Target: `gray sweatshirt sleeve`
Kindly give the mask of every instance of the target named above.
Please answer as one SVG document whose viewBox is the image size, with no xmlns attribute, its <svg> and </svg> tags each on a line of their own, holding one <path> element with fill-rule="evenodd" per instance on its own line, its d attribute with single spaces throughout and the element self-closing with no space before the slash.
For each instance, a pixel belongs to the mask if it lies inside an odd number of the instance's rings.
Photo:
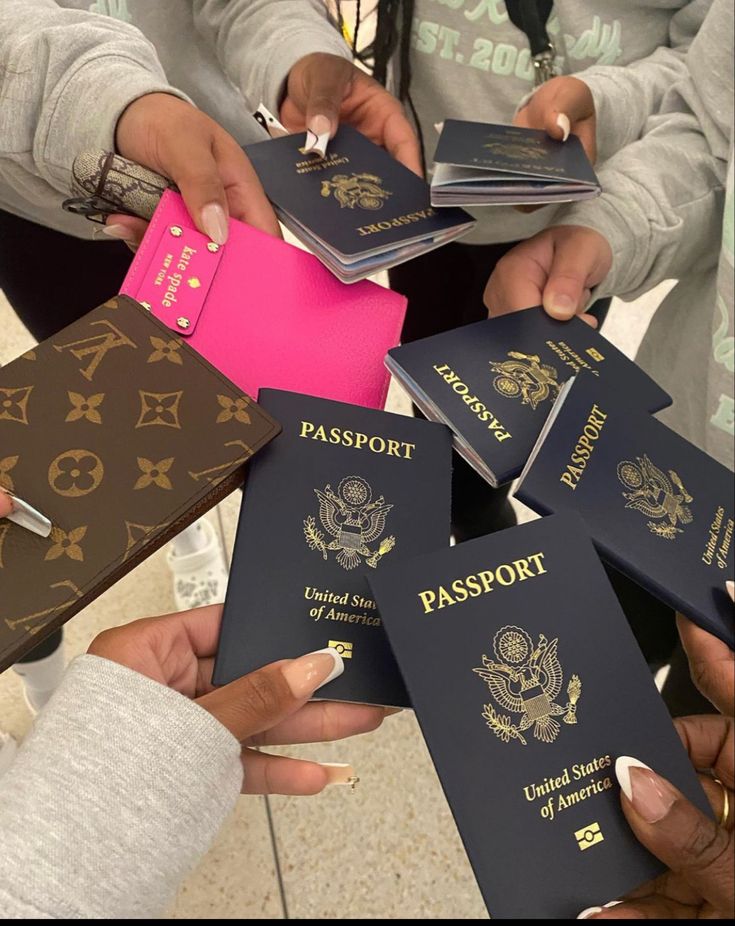
<svg viewBox="0 0 735 926">
<path fill-rule="evenodd" d="M 597 118 L 597 136 L 598 160 L 602 163 L 618 151 L 641 137 L 648 117 L 659 109 L 665 94 L 672 85 L 687 74 L 686 57 L 690 45 L 700 29 L 713 0 L 691 0 L 672 16 L 669 31 L 669 45 L 660 47 L 650 55 L 625 67 L 595 66 L 575 75 L 588 84 L 593 96 Z"/>
<path fill-rule="evenodd" d="M 162 914 L 174 896 L 180 882 L 206 851 L 235 803 L 242 781 L 239 743 L 216 719 L 182 695 L 115 663 L 88 654 L 72 662 L 60 686 L 23 743 L 12 766 L 0 780 L 0 916 L 4 918 L 145 918 Z"/>
<path fill-rule="evenodd" d="M 294 64 L 305 55 L 315 52 L 331 53 L 351 60 L 351 51 L 334 26 L 328 21 L 324 0 L 194 0 L 194 19 L 198 30 L 214 47 L 223 68 L 232 82 L 239 88 L 254 110 L 262 101 L 277 116 L 287 77 Z"/>
<path fill-rule="evenodd" d="M 48 198 L 50 188 L 68 195 L 71 164 L 77 153 L 88 148 L 113 149 L 116 122 L 127 106 L 142 95 L 158 91 L 184 96 L 169 85 L 153 47 L 137 28 L 106 16 L 61 8 L 52 0 L 1 0 L 0 13 L 0 182 L 38 201 Z"/>
<path fill-rule="evenodd" d="M 630 300 L 665 279 L 714 270 L 719 257 L 732 112 L 732 88 L 720 76 L 732 69 L 731 45 L 720 37 L 732 34 L 732 0 L 715 0 L 712 10 L 692 46 L 686 62 L 687 74 L 664 98 L 661 113 L 649 119 L 644 137 L 612 157 L 598 173 L 604 193 L 598 199 L 575 204 L 561 211 L 554 224 L 589 226 L 607 237 L 614 253 L 611 272 L 593 296 L 617 295 Z"/>
</svg>

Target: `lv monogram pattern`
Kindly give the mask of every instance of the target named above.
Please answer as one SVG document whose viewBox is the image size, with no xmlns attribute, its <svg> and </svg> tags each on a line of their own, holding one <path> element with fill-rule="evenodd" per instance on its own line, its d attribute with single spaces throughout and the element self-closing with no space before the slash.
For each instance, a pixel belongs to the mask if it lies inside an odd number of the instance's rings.
<svg viewBox="0 0 735 926">
<path fill-rule="evenodd" d="M 0 670 L 13 662 L 39 641 L 39 634 L 52 631 L 122 575 L 132 557 L 154 549 L 213 504 L 243 475 L 244 462 L 279 431 L 278 425 L 250 399 L 134 301 L 121 295 L 0 370 L 0 486 L 29 501 L 51 519 L 54 527 L 46 540 L 0 519 Z"/>
</svg>

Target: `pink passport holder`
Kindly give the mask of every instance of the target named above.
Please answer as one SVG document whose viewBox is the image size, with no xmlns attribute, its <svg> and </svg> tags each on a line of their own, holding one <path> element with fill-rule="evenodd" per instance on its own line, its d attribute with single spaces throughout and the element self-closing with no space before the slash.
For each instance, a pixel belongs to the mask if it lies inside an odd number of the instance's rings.
<svg viewBox="0 0 735 926">
<path fill-rule="evenodd" d="M 373 408 L 384 408 L 390 378 L 383 361 L 388 350 L 398 344 L 406 308 L 405 297 L 367 281 L 347 285 L 340 282 L 312 255 L 231 218 L 227 243 L 219 247 L 196 229 L 179 193 L 165 191 L 120 291 L 141 303 L 237 385 L 256 399 L 260 387 L 276 388 Z"/>
</svg>

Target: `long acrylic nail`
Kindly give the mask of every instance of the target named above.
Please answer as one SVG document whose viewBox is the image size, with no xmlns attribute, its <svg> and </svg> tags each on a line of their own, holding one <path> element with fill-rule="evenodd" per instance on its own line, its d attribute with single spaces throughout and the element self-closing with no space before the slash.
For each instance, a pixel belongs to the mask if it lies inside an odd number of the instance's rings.
<svg viewBox="0 0 735 926">
<path fill-rule="evenodd" d="M 638 814 L 649 824 L 657 823 L 667 815 L 676 798 L 670 787 L 645 764 L 632 757 L 624 756 L 616 760 L 615 771 L 620 787 Z"/>
<path fill-rule="evenodd" d="M 727 580 L 725 584 L 726 584 L 726 588 L 729 595 L 735 603 L 735 581 L 731 580 Z"/>
<path fill-rule="evenodd" d="M 316 115 L 311 118 L 307 127 L 307 133 L 303 152 L 317 154 L 321 157 L 325 156 L 331 133 L 331 123 L 328 117 L 321 115 Z"/>
<path fill-rule="evenodd" d="M 203 230 L 213 242 L 219 245 L 224 245 L 228 237 L 228 224 L 226 215 L 222 207 L 219 203 L 214 202 L 206 205 L 201 209 L 201 222 Z"/>
<path fill-rule="evenodd" d="M 350 764 L 342 763 L 320 763 L 327 773 L 327 786 L 337 785 L 348 786 L 354 791 L 359 779 L 356 775 L 354 769 Z"/>
<path fill-rule="evenodd" d="M 47 538 L 50 534 L 52 529 L 52 522 L 44 515 L 28 503 L 16 496 L 10 491 L 0 488 L 4 495 L 8 496 L 11 501 L 11 510 L 6 516 L 8 520 L 43 538 Z"/>
<path fill-rule="evenodd" d="M 570 297 L 562 293 L 556 293 L 550 295 L 544 302 L 546 306 L 550 311 L 555 313 L 559 316 L 566 318 L 572 318 L 576 313 L 576 305 Z"/>
<path fill-rule="evenodd" d="M 134 240 L 135 236 L 134 232 L 125 225 L 117 224 L 110 224 L 102 227 L 101 232 L 106 236 L 117 240 L 128 241 Z"/>
<path fill-rule="evenodd" d="M 589 918 L 594 915 L 601 912 L 603 908 L 600 906 L 592 906 L 582 911 L 577 917 L 577 919 L 585 919 Z"/>
<path fill-rule="evenodd" d="M 557 116 L 556 123 L 558 127 L 562 129 L 563 135 L 562 141 L 565 142 L 568 138 L 570 134 L 571 128 L 569 117 L 564 113 L 559 113 Z"/>
<path fill-rule="evenodd" d="M 300 657 L 283 668 L 283 674 L 295 698 L 300 699 L 306 698 L 344 672 L 344 663 L 340 654 L 333 648 L 327 648 L 310 653 Z"/>
<path fill-rule="evenodd" d="M 602 906 L 605 908 L 612 908 L 623 903 L 623 901 L 618 900 L 614 900 L 612 901 L 607 903 Z"/>
</svg>

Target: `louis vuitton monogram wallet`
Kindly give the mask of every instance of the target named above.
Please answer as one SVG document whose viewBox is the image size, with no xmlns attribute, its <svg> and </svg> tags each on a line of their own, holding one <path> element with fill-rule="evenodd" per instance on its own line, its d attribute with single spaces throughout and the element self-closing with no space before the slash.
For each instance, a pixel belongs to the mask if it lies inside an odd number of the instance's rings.
<svg viewBox="0 0 735 926">
<path fill-rule="evenodd" d="M 15 661 L 243 482 L 245 462 L 280 431 L 280 425 L 169 329 L 130 298 L 119 295 L 0 370 L 0 486 L 16 493 L 50 518 L 54 526 L 48 539 L 41 538 L 8 521 L 0 521 L 0 672 Z"/>
</svg>

